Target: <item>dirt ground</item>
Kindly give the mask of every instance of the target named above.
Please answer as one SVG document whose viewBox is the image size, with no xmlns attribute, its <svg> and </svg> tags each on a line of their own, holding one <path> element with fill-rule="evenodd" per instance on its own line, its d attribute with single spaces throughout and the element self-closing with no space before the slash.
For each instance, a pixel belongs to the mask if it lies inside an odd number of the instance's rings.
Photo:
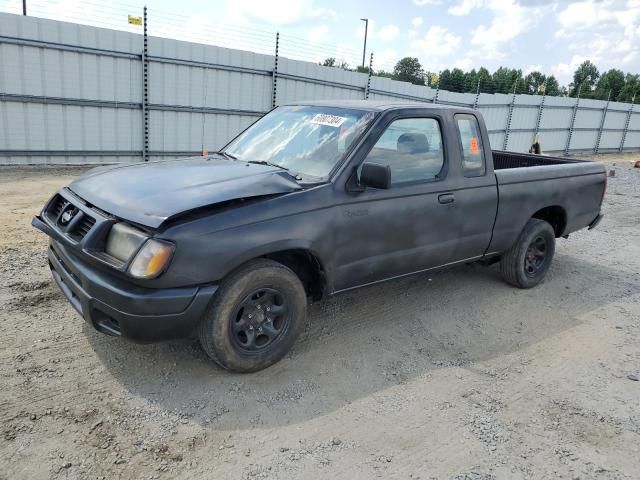
<svg viewBox="0 0 640 480">
<path fill-rule="evenodd" d="M 193 340 L 141 346 L 99 334 L 83 322 L 55 286 L 46 265 L 46 237 L 30 227 L 30 220 L 49 196 L 82 170 L 56 169 L 0 169 L 0 339 L 0 479 L 175 479 L 372 479 L 639 479 L 640 471 L 640 170 L 630 166 L 640 155 L 601 157 L 616 174 L 609 181 L 601 226 L 559 241 L 555 261 L 544 284 L 530 291 L 517 290 L 502 283 L 495 267 L 465 266 L 441 273 L 424 274 L 344 294 L 312 307 L 305 332 L 288 358 L 271 368 L 253 375 L 230 374 L 212 365 Z"/>
</svg>

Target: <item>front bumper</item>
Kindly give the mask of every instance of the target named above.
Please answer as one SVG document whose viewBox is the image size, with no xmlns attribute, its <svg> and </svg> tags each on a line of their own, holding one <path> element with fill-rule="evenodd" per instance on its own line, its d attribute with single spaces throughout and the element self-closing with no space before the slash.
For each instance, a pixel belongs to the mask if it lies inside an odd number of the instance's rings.
<svg viewBox="0 0 640 480">
<path fill-rule="evenodd" d="M 186 337 L 191 334 L 204 314 L 211 298 L 217 289 L 216 285 L 167 289 L 150 289 L 137 286 L 98 270 L 83 262 L 59 242 L 52 239 L 48 253 L 49 262 L 53 277 L 66 297 L 83 318 L 97 330 L 109 335 L 125 337 L 136 342 L 144 343 Z"/>
</svg>

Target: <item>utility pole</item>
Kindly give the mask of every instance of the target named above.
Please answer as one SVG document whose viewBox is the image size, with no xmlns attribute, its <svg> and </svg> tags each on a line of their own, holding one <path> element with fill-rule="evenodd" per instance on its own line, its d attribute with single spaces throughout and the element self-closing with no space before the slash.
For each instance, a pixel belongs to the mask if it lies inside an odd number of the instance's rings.
<svg viewBox="0 0 640 480">
<path fill-rule="evenodd" d="M 23 16 L 27 16 L 27 0 L 23 0 L 22 4 L 23 6 Z"/>
<path fill-rule="evenodd" d="M 362 68 L 364 71 L 365 66 L 366 48 L 367 39 L 368 27 L 368 19 L 364 18 L 359 19 L 365 22 L 364 44 L 363 50 L 362 63 Z"/>
</svg>

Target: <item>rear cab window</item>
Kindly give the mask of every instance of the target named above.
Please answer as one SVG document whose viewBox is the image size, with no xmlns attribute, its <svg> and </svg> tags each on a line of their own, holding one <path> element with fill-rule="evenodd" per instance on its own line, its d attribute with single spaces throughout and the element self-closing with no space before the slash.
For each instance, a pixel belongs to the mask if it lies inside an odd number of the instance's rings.
<svg viewBox="0 0 640 480">
<path fill-rule="evenodd" d="M 462 168 L 464 176 L 469 177 L 480 176 L 484 175 L 486 171 L 484 153 L 478 120 L 475 116 L 468 114 L 457 114 L 455 117 L 458 133 L 458 139 L 462 154 Z"/>
</svg>

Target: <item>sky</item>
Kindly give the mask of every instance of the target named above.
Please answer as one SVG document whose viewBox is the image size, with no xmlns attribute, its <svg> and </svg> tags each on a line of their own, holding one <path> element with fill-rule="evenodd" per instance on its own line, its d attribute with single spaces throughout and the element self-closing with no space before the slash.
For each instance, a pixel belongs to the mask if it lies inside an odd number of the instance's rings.
<svg viewBox="0 0 640 480">
<path fill-rule="evenodd" d="M 150 34 L 272 54 L 274 49 L 275 31 L 280 32 L 280 55 L 317 62 L 331 56 L 354 67 L 362 62 L 364 23 L 361 18 L 369 19 L 366 64 L 370 52 L 374 53 L 374 70 L 392 70 L 396 60 L 406 56 L 418 57 L 425 70 L 438 72 L 446 68 L 458 67 L 467 70 L 485 65 L 491 72 L 501 66 L 522 69 L 524 73 L 534 70 L 555 75 L 561 84 L 570 84 L 574 70 L 583 60 L 590 59 L 603 71 L 612 68 L 640 74 L 640 0 L 613 0 L 578 2 L 562 0 L 313 0 L 168 0 L 28 0 L 28 14 L 138 32 L 140 27 L 126 24 L 127 14 L 139 15 L 143 4 L 148 5 Z M 0 12 L 21 13 L 21 0 L 0 0 Z"/>
</svg>

